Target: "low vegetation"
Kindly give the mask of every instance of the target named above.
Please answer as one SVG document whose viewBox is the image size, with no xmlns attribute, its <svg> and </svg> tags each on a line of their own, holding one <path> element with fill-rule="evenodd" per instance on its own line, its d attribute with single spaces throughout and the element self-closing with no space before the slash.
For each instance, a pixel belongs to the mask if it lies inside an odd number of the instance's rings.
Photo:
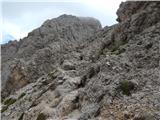
<svg viewBox="0 0 160 120">
<path fill-rule="evenodd" d="M 6 99 L 4 102 L 4 106 L 5 105 L 9 106 L 17 101 L 16 100 L 15 98 L 8 98 L 10 99 Z"/>
<path fill-rule="evenodd" d="M 125 48 L 117 47 L 113 47 L 111 50 L 112 54 L 114 54 L 118 55 L 124 52 L 125 52 Z"/>
<path fill-rule="evenodd" d="M 23 120 L 24 113 L 22 113 L 19 118 L 18 120 Z"/>
<path fill-rule="evenodd" d="M 56 70 L 51 71 L 48 75 L 50 78 L 55 79 L 58 75 L 60 72 L 58 69 L 54 69 Z"/>
<path fill-rule="evenodd" d="M 128 96 L 131 95 L 131 90 L 132 92 L 135 88 L 135 84 L 133 82 L 126 80 L 124 80 L 120 82 L 117 88 L 118 91 L 119 89 L 122 93 L 123 94 Z"/>
<path fill-rule="evenodd" d="M 45 115 L 42 113 L 40 113 L 37 118 L 36 120 L 46 120 L 46 115 Z"/>
<path fill-rule="evenodd" d="M 4 106 L 3 108 L 2 106 L 1 113 L 5 112 L 8 108 L 8 106 Z"/>
<path fill-rule="evenodd" d="M 2 107 L 1 112 L 2 113 L 6 111 L 10 105 L 14 104 L 16 101 L 16 99 L 14 98 L 11 98 L 4 100 L 3 104 L 6 105 Z"/>
<path fill-rule="evenodd" d="M 26 94 L 27 93 L 21 93 L 21 95 L 17 98 L 19 99 L 23 98 Z"/>
</svg>

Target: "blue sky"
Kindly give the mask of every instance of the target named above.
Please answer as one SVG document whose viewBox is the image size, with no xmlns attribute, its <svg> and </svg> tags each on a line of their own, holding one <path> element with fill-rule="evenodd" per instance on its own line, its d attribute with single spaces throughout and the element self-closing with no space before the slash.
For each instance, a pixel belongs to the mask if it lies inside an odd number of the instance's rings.
<svg viewBox="0 0 160 120">
<path fill-rule="evenodd" d="M 1 16 L 2 24 L 0 29 L 2 32 L 1 44 L 4 43 L 8 42 L 8 38 L 12 39 L 11 38 L 19 40 L 19 39 L 24 37 L 27 36 L 28 32 L 29 32 L 38 27 L 42 24 L 45 20 L 57 17 L 63 14 L 70 14 L 78 16 L 87 17 L 92 17 L 96 18 L 101 22 L 102 26 L 109 26 L 114 24 L 118 22 L 116 22 L 117 15 L 116 17 L 116 12 L 122 0 L 116 0 L 112 1 L 104 0 L 57 0 L 45 0 L 45 2 L 41 0 L 36 1 L 36 0 L 33 2 L 33 0 L 27 0 L 27 2 L 24 0 L 19 1 L 17 0 L 6 0 L 2 2 L 1 3 Z M 9 35 L 10 37 L 7 36 Z"/>
</svg>

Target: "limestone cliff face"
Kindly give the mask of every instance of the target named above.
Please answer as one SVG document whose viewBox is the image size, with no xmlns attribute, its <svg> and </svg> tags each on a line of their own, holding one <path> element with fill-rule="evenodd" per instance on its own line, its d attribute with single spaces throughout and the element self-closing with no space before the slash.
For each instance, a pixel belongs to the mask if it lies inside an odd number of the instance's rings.
<svg viewBox="0 0 160 120">
<path fill-rule="evenodd" d="M 50 71 L 57 66 L 56 65 L 56 64 L 60 64 L 63 60 L 65 56 L 63 55 L 77 49 L 81 43 L 86 43 L 85 39 L 88 37 L 92 36 L 97 30 L 101 29 L 101 25 L 99 21 L 93 18 L 82 18 L 84 17 L 79 18 L 71 15 L 63 15 L 59 17 L 54 19 L 48 20 L 39 28 L 36 29 L 29 33 L 27 37 L 22 40 L 18 41 L 20 42 L 14 41 L 4 45 L 2 45 L 2 88 L 4 88 L 4 90 L 2 90 L 2 96 L 5 96 L 11 92 L 13 92 L 18 89 L 29 83 L 33 82 L 41 76 L 48 73 Z M 23 77 L 23 82 L 21 82 L 22 80 L 22 75 Z M 17 76 L 16 78 L 15 73 L 15 71 Z"/>
<path fill-rule="evenodd" d="M 51 20 L 47 20 L 41 27 L 30 32 L 26 38 L 18 42 L 16 41 L 11 42 L 2 46 L 2 92 L 3 98 L 2 111 L 2 119 L 7 120 L 45 120 L 49 119 L 58 120 L 140 120 L 160 120 L 160 89 L 159 66 L 160 56 L 159 51 L 160 29 L 160 2 L 146 2 L 125 2 L 121 3 L 120 7 L 117 11 L 118 19 L 119 23 L 109 27 L 102 28 L 98 20 L 91 18 L 76 17 L 69 15 L 63 15 L 57 18 Z"/>
</svg>

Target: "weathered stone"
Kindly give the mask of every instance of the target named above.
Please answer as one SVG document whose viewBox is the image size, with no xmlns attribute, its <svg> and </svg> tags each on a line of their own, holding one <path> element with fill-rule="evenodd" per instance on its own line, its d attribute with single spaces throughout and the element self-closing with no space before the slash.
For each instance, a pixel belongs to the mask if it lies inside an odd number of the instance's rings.
<svg viewBox="0 0 160 120">
<path fill-rule="evenodd" d="M 123 2 L 117 12 L 119 23 L 112 26 L 109 26 L 102 28 L 99 22 L 92 18 L 80 18 L 70 15 L 63 15 L 54 19 L 48 20 L 39 28 L 34 30 L 25 38 L 19 41 L 10 42 L 2 46 L 2 94 L 4 99 L 2 99 L 2 120 L 16 120 L 20 119 L 27 120 L 33 120 L 40 119 L 38 116 L 40 115 L 42 119 L 64 120 L 115 120 L 138 120 L 142 119 L 147 120 L 160 120 L 159 110 L 160 112 L 160 90 L 159 88 L 160 84 L 159 73 L 160 69 L 159 64 L 160 59 L 159 51 L 160 29 L 160 2 L 156 1 L 151 2 L 147 1 L 136 2 L 126 1 L 128 2 Z M 116 90 L 117 86 L 119 86 L 120 90 Z M 8 99 L 10 98 L 14 98 L 14 100 Z M 120 82 L 128 80 L 126 82 Z"/>
</svg>

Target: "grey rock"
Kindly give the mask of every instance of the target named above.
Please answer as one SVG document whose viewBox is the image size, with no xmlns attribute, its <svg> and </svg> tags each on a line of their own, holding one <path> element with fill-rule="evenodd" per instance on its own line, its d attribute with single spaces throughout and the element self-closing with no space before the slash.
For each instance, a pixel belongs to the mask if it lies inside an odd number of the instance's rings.
<svg viewBox="0 0 160 120">
<path fill-rule="evenodd" d="M 64 71 L 65 70 L 75 70 L 76 69 L 74 63 L 68 62 L 70 61 L 65 61 L 63 64 Z"/>
<path fill-rule="evenodd" d="M 79 119 L 77 120 L 88 120 L 88 119 L 96 117 L 100 112 L 100 106 L 97 104 L 93 104 L 95 103 L 87 105 L 83 107 L 82 106 L 82 110 L 81 108 L 82 113 Z"/>
<path fill-rule="evenodd" d="M 70 120 L 105 120 L 106 118 L 109 120 L 117 120 L 126 119 L 130 120 L 137 119 L 141 119 L 143 112 L 152 116 L 147 117 L 144 115 L 144 119 L 152 118 L 159 120 L 160 116 L 159 112 L 160 110 L 160 77 L 159 79 L 160 69 L 159 65 L 160 57 L 159 53 L 160 27 L 160 12 L 160 2 L 156 1 L 150 2 L 145 1 L 139 2 L 129 2 L 123 2 L 117 12 L 119 23 L 112 26 L 107 26 L 103 28 L 97 20 L 90 18 L 80 18 L 70 15 L 63 15 L 57 18 L 46 21 L 41 27 L 34 30 L 24 39 L 19 41 L 15 41 L 2 45 L 2 96 L 3 98 L 2 107 L 6 106 L 3 102 L 11 97 L 16 99 L 16 101 L 6 107 L 2 113 L 2 120 L 18 120 L 23 114 L 23 120 L 35 120 L 40 114 L 44 114 L 47 119 L 61 120 L 65 119 Z M 129 96 L 120 93 L 122 91 L 117 91 L 117 87 L 121 81 L 130 81 L 135 83 L 135 89 L 131 91 Z"/>
<path fill-rule="evenodd" d="M 2 45 L 2 83 L 4 87 L 5 90 L 9 88 L 5 85 L 9 83 L 8 82 L 13 70 L 9 67 L 12 62 L 15 62 L 15 59 L 19 60 L 20 59 L 24 61 L 24 67 L 28 73 L 23 77 L 27 77 L 27 81 L 32 82 L 36 81 L 39 77 L 50 72 L 50 71 L 56 67 L 56 64 L 62 63 L 65 58 L 65 54 L 68 53 L 73 50 L 77 49 L 77 48 L 81 42 L 82 44 L 86 38 L 92 36 L 97 30 L 101 29 L 101 25 L 99 21 L 93 18 L 82 18 L 84 17 L 79 18 L 71 15 L 63 15 L 59 17 L 49 20 L 46 21 L 41 27 L 36 29 L 29 33 L 27 37 L 22 40 L 18 41 L 20 42 L 15 41 Z M 73 66 L 69 65 L 64 65 L 66 70 L 67 69 L 73 69 Z M 3 96 L 5 96 L 11 92 L 11 91 L 8 90 L 8 93 L 2 93 Z M 10 89 L 14 90 L 14 87 L 10 86 Z"/>
</svg>

